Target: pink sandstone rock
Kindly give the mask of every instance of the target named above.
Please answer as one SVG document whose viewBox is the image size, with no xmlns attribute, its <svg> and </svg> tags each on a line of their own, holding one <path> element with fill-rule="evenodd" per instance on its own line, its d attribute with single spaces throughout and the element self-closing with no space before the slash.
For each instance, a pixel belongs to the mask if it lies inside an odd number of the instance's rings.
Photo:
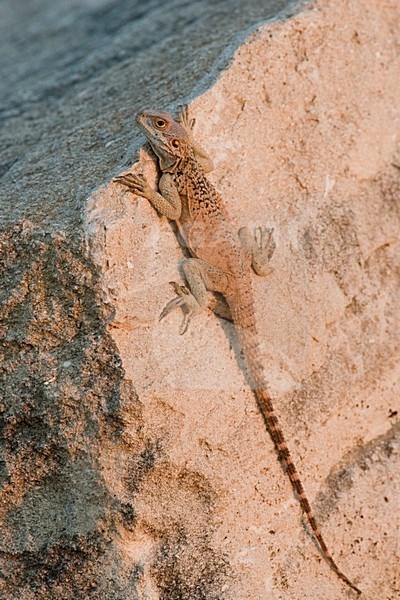
<svg viewBox="0 0 400 600">
<path fill-rule="evenodd" d="M 399 444 L 400 340 L 399 151 L 400 87 L 398 42 L 399 8 L 396 2 L 314 2 L 290 20 L 260 26 L 241 46 L 213 86 L 190 104 L 196 120 L 196 137 L 209 152 L 217 165 L 210 178 L 224 198 L 235 226 L 266 224 L 275 228 L 277 247 L 272 263 L 275 272 L 266 280 L 254 278 L 257 317 L 271 392 L 290 447 L 324 535 L 338 565 L 360 587 L 368 599 L 399 597 Z M 100 268 L 103 296 L 116 312 L 108 327 L 121 357 L 126 379 L 134 385 L 139 400 L 123 405 L 125 447 L 103 452 L 100 459 L 108 486 L 126 503 L 132 502 L 137 516 L 135 531 L 119 531 L 125 566 L 142 564 L 139 598 L 336 599 L 352 596 L 322 559 L 302 526 L 300 510 L 274 452 L 240 363 L 233 327 L 210 314 L 198 317 L 184 336 L 178 334 L 181 316 L 177 311 L 159 324 L 158 315 L 173 293 L 167 282 L 177 280 L 179 263 L 184 254 L 177 241 L 173 225 L 158 216 L 149 203 L 111 183 L 95 191 L 88 204 L 87 235 L 91 255 Z M 155 185 L 156 171 L 153 156 L 143 149 L 133 171 L 144 172 Z M 153 465 L 137 479 L 137 456 L 151 448 Z M 210 564 L 219 576 L 203 595 L 196 586 L 210 581 Z M 138 404 L 141 408 L 140 431 L 137 416 Z"/>
<path fill-rule="evenodd" d="M 338 565 L 362 589 L 365 600 L 399 600 L 400 424 L 400 176 L 399 128 L 400 112 L 400 10 L 397 0 L 321 0 L 292 6 L 279 20 L 265 21 L 288 4 L 284 1 L 125 2 L 121 0 L 35 0 L 34 4 L 2 0 L 1 11 L 2 83 L 7 86 L 0 143 L 2 186 L 0 248 L 0 598 L 11 600 L 339 600 L 355 596 L 325 564 L 302 524 L 300 510 L 249 389 L 232 325 L 206 313 L 195 319 L 186 335 L 179 337 L 179 311 L 158 323 L 159 313 L 174 294 L 168 282 L 180 279 L 179 264 L 185 255 L 170 224 L 148 205 L 109 181 L 127 165 L 138 136 L 133 115 L 144 104 L 171 109 L 190 96 L 196 136 L 217 165 L 210 178 L 224 198 L 234 226 L 274 226 L 277 246 L 269 279 L 254 278 L 257 318 L 271 393 L 296 464 L 324 536 Z M 129 169 L 144 172 L 155 185 L 157 176 L 154 158 L 145 146 Z M 264 23 L 250 33 L 247 28 L 262 19 Z"/>
</svg>

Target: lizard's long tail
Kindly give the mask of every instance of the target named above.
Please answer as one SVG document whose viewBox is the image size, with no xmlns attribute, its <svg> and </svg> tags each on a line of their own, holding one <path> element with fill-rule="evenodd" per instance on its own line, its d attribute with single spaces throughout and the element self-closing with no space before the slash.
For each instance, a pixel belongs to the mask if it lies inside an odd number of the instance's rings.
<svg viewBox="0 0 400 600">
<path fill-rule="evenodd" d="M 338 567 L 329 551 L 313 514 L 298 473 L 294 464 L 277 416 L 274 409 L 263 372 L 258 334 L 256 328 L 254 309 L 250 295 L 245 288 L 240 301 L 229 302 L 234 321 L 252 380 L 253 388 L 257 403 L 280 460 L 288 474 L 292 487 L 307 518 L 314 537 L 318 543 L 321 552 L 324 557 L 337 576 L 359 594 L 362 593 L 346 576 Z"/>
</svg>

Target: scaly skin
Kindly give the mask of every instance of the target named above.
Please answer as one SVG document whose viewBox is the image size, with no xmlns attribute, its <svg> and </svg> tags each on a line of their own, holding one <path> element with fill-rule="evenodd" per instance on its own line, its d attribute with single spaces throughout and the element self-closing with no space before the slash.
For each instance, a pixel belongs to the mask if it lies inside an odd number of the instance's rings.
<svg viewBox="0 0 400 600">
<path fill-rule="evenodd" d="M 264 276 L 270 272 L 269 262 L 275 248 L 271 230 L 258 229 L 253 237 L 247 228 L 242 228 L 237 236 L 233 234 L 223 201 L 205 175 L 212 167 L 212 162 L 204 151 L 193 139 L 191 131 L 194 123 L 189 118 L 185 108 L 177 122 L 165 111 L 146 111 L 137 116 L 137 124 L 149 141 L 158 158 L 162 174 L 159 184 L 160 193 L 152 189 L 143 177 L 132 174 L 117 177 L 113 180 L 125 186 L 135 194 L 148 199 L 159 212 L 176 222 L 193 258 L 186 260 L 183 267 L 188 287 L 173 283 L 177 296 L 169 302 L 161 314 L 162 319 L 178 306 L 182 307 L 185 316 L 180 333 L 185 332 L 192 317 L 209 308 L 227 318 L 233 319 L 244 353 L 257 403 L 280 460 L 283 465 L 322 554 L 338 577 L 359 594 L 360 590 L 343 574 L 334 561 L 327 547 L 314 517 L 308 500 L 291 456 L 270 397 L 262 366 L 260 345 L 255 320 L 255 310 L 251 282 L 251 265 L 257 274 Z M 224 296 L 226 305 L 214 298 L 209 291 L 218 292 Z"/>
</svg>

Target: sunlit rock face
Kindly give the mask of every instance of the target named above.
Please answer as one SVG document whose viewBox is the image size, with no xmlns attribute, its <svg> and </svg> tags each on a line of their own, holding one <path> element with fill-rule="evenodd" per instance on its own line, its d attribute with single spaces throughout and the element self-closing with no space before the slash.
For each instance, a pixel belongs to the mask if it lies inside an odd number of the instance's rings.
<svg viewBox="0 0 400 600">
<path fill-rule="evenodd" d="M 43 2 L 21 8 L 6 2 L 1 22 L 6 96 L 1 149 L 3 156 L 0 249 L 1 556 L 0 595 L 6 599 L 192 600 L 343 599 L 348 590 L 323 561 L 303 526 L 300 510 L 256 406 L 233 326 L 209 312 L 195 318 L 185 336 L 178 335 L 182 316 L 177 310 L 159 324 L 158 316 L 173 294 L 169 281 L 181 281 L 179 264 L 187 254 L 173 226 L 147 203 L 114 184 L 111 176 L 129 169 L 145 173 L 154 186 L 158 180 L 156 159 L 137 132 L 134 116 L 141 107 L 175 110 L 186 100 L 196 121 L 194 135 L 214 159 L 215 170 L 208 176 L 223 197 L 233 227 L 274 226 L 276 249 L 267 280 L 254 276 L 253 292 L 266 376 L 283 429 L 323 535 L 338 565 L 370 599 L 398 597 L 399 413 L 400 288 L 399 79 L 398 35 L 400 18 L 397 2 L 325 1 L 297 6 L 285 3 L 179 2 Z"/>
</svg>

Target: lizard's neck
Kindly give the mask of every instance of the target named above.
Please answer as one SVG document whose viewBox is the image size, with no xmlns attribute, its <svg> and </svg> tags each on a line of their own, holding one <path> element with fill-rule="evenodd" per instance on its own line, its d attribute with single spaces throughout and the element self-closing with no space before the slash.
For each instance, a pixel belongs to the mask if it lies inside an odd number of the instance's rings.
<svg viewBox="0 0 400 600">
<path fill-rule="evenodd" d="M 160 168 L 163 173 L 178 174 L 183 174 L 198 173 L 199 169 L 201 169 L 196 160 L 194 156 L 188 153 L 187 155 L 181 157 L 170 155 L 161 155 L 158 152 L 159 162 Z"/>
<path fill-rule="evenodd" d="M 162 162 L 160 159 L 160 167 L 163 172 L 167 172 L 173 175 L 178 176 L 183 176 L 187 178 L 199 177 L 204 176 L 204 173 L 194 156 L 189 154 L 182 157 L 176 157 L 174 163 L 167 165 L 167 168 L 163 168 Z"/>
</svg>

